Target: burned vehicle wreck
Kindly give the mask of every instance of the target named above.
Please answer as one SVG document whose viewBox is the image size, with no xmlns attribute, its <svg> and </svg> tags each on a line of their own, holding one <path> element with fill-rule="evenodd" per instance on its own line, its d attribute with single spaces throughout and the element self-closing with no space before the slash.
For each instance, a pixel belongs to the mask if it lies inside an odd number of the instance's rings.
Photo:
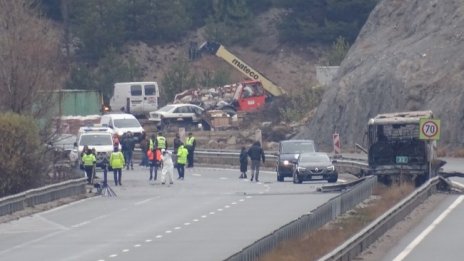
<svg viewBox="0 0 464 261">
<path fill-rule="evenodd" d="M 437 150 L 436 141 L 423 140 L 419 139 L 420 127 L 420 118 L 432 119 L 434 114 L 430 111 L 413 111 L 411 112 L 405 112 L 380 114 L 369 120 L 367 133 L 368 143 L 368 156 L 369 174 L 377 175 L 380 181 L 388 184 L 401 178 L 406 178 L 415 182 L 416 186 L 423 184 L 428 178 L 437 175 L 438 169 L 446 163 L 437 159 Z"/>
</svg>

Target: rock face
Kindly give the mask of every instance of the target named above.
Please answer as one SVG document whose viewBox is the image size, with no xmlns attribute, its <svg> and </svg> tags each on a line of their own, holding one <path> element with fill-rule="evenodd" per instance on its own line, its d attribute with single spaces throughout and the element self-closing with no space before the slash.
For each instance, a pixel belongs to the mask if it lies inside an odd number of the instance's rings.
<svg viewBox="0 0 464 261">
<path fill-rule="evenodd" d="M 355 143 L 363 144 L 368 119 L 379 113 L 419 110 L 432 110 L 436 118 L 440 118 L 442 127 L 440 145 L 462 146 L 464 141 L 464 7 L 461 0 L 382 0 L 372 12 L 356 41 L 351 48 L 331 86 L 327 90 L 311 124 L 298 134 L 299 138 L 314 138 L 321 148 L 330 148 L 332 143 L 332 132 L 339 131 L 343 147 L 351 146 Z"/>
</svg>

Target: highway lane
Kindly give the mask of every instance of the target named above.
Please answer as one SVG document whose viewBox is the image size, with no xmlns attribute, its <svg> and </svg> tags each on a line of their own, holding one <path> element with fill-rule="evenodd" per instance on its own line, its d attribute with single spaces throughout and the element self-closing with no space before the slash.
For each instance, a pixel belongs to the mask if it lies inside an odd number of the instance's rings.
<svg viewBox="0 0 464 261">
<path fill-rule="evenodd" d="M 77 202 L 0 225 L 0 260 L 87 260 L 91 261 L 116 260 L 222 260 L 283 225 L 317 207 L 336 195 L 316 193 L 316 188 L 327 182 L 315 182 L 295 185 L 289 179 L 282 183 L 275 182 L 275 172 L 262 172 L 259 183 L 238 179 L 239 170 L 204 168 L 187 169 L 185 181 L 176 181 L 172 186 L 162 185 L 158 181 L 154 186 L 148 183 L 148 170 L 139 168 L 133 171 L 124 171 L 123 176 L 123 187 L 112 187 L 119 196 L 115 198 L 97 197 Z"/>
<path fill-rule="evenodd" d="M 462 220 L 464 220 L 464 196 L 460 195 L 451 195 L 436 208 L 404 237 L 389 251 L 383 260 L 407 261 L 430 260 L 462 260 L 462 242 L 464 242 L 464 234 L 461 230 L 462 224 Z M 444 167 L 445 171 L 453 171 L 464 172 L 464 160 L 461 158 L 444 158 L 448 162 Z M 460 183 L 464 187 L 464 178 L 452 177 L 451 181 Z"/>
<path fill-rule="evenodd" d="M 464 242 L 464 234 L 462 230 L 462 221 L 464 218 L 464 195 L 450 195 L 439 207 L 435 209 L 423 220 L 404 237 L 398 241 L 397 245 L 389 251 L 383 260 L 406 261 L 441 260 L 462 260 L 462 242 Z"/>
</svg>

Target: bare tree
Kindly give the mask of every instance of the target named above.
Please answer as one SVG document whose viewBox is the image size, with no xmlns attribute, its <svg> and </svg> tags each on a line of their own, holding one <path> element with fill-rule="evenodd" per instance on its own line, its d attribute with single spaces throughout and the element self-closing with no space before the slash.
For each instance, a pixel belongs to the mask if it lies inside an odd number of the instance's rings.
<svg viewBox="0 0 464 261">
<path fill-rule="evenodd" d="M 53 91 L 61 88 L 65 75 L 63 71 L 62 54 L 60 48 L 60 37 L 49 21 L 42 17 L 37 8 L 34 0 L 0 0 L 0 107 L 0 111 L 9 111 L 20 114 L 24 114 L 42 118 L 51 114 Z"/>
</svg>

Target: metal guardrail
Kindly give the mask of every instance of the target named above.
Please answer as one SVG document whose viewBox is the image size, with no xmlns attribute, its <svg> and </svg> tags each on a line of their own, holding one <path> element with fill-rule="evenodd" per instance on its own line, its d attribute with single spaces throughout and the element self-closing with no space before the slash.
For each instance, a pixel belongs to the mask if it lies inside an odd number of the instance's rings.
<svg viewBox="0 0 464 261">
<path fill-rule="evenodd" d="M 388 230 L 397 223 L 402 220 L 434 192 L 435 192 L 437 184 L 439 183 L 440 179 L 439 177 L 435 177 L 416 190 L 410 195 L 397 204 L 391 209 L 378 218 L 368 226 L 362 230 L 343 244 L 319 260 L 324 261 L 329 260 L 346 261 L 353 260 Z"/>
<path fill-rule="evenodd" d="M 2 198 L 0 198 L 0 216 L 8 215 L 9 214 L 26 209 L 28 207 L 33 207 L 37 205 L 49 202 L 66 197 L 80 195 L 85 193 L 86 178 L 78 178 L 80 179 L 75 179 L 35 189 L 33 189 L 14 195 Z"/>
<path fill-rule="evenodd" d="M 358 204 L 371 196 L 373 188 L 377 181 L 376 176 L 370 176 L 365 179 L 365 181 L 355 186 L 351 189 L 333 198 L 309 213 L 304 215 L 297 219 L 285 225 L 266 236 L 258 240 L 252 244 L 226 259 L 228 261 L 251 261 L 256 260 L 274 248 L 281 242 L 298 237 L 306 233 L 317 229 L 341 214 L 351 209 Z"/>
</svg>

